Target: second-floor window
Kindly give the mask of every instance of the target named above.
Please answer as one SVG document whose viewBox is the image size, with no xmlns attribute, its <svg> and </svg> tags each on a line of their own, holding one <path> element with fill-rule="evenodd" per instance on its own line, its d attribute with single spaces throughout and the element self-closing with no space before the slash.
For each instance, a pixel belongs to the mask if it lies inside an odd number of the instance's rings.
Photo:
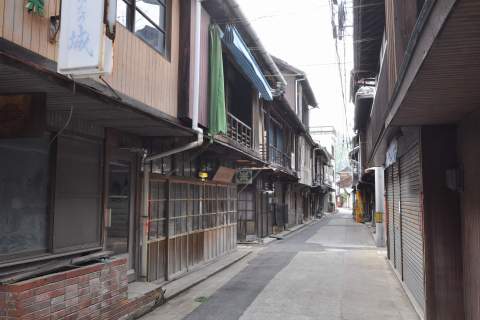
<svg viewBox="0 0 480 320">
<path fill-rule="evenodd" d="M 135 34 L 164 56 L 168 56 L 168 32 L 169 6 L 170 0 L 119 0 L 117 3 L 117 21 Z"/>
</svg>

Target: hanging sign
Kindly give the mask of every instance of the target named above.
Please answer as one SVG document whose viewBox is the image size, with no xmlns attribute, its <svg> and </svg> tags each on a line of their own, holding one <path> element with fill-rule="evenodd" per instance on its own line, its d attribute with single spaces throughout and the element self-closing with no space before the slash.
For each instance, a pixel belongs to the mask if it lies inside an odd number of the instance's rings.
<svg viewBox="0 0 480 320">
<path fill-rule="evenodd" d="M 248 169 L 239 169 L 236 174 L 236 182 L 237 184 L 241 184 L 248 185 L 253 183 L 253 174 L 252 170 Z"/>
<path fill-rule="evenodd" d="M 386 156 L 385 165 L 386 168 L 393 164 L 397 161 L 398 142 L 395 138 L 390 144 L 387 150 Z"/>
<path fill-rule="evenodd" d="M 104 18 L 104 1 L 94 0 L 62 0 L 61 17 L 61 24 L 59 41 L 58 62 L 58 72 L 75 76 L 86 76 L 94 74 L 100 74 L 104 72 L 105 48 L 106 42 L 104 34 L 105 33 Z"/>
</svg>

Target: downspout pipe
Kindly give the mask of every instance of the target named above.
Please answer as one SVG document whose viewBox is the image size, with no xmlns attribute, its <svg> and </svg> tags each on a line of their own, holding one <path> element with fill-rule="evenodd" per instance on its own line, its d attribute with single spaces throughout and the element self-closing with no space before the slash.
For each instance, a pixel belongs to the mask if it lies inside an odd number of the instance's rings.
<svg viewBox="0 0 480 320">
<path fill-rule="evenodd" d="M 205 0 L 196 0 L 195 9 L 195 30 L 194 41 L 195 45 L 194 60 L 194 72 L 193 95 L 192 122 L 192 128 L 197 134 L 197 140 L 180 147 L 158 154 L 147 156 L 144 161 L 148 162 L 160 159 L 182 152 L 202 146 L 203 142 L 204 142 L 203 131 L 198 125 L 198 119 L 200 100 L 200 70 L 201 48 L 201 17 L 202 7 L 201 3 Z"/>
<path fill-rule="evenodd" d="M 366 169 L 366 172 L 370 171 L 374 171 L 375 175 L 375 212 L 374 216 L 372 220 L 375 221 L 375 229 L 376 227 L 375 237 L 376 247 L 385 247 L 385 224 L 384 220 L 385 212 L 385 200 L 384 195 L 385 195 L 384 172 L 384 166 L 381 167 L 375 167 Z"/>
<path fill-rule="evenodd" d="M 282 88 L 277 87 L 277 91 L 283 92 L 285 87 L 287 86 L 287 82 L 283 75 L 275 63 L 270 55 L 262 44 L 260 39 L 248 20 L 241 10 L 239 6 L 235 0 L 226 0 L 233 12 L 238 18 L 239 21 L 241 21 L 247 32 L 251 37 L 263 59 L 264 59 L 268 66 L 273 72 L 280 81 Z"/>
<path fill-rule="evenodd" d="M 201 48 L 201 24 L 202 0 L 196 0 L 195 7 L 195 33 L 194 72 L 193 95 L 192 128 L 197 133 L 197 139 L 194 141 L 185 145 L 162 153 L 145 156 L 144 161 L 143 198 L 142 225 L 141 262 L 141 277 L 146 279 L 148 275 L 148 270 L 147 266 L 148 258 L 148 249 L 147 245 L 148 241 L 149 225 L 149 204 L 150 174 L 152 165 L 152 161 L 160 159 L 195 148 L 201 147 L 204 142 L 203 130 L 198 127 L 198 120 L 200 96 L 200 70 Z M 167 268 L 167 281 L 169 276 L 169 272 Z"/>
</svg>

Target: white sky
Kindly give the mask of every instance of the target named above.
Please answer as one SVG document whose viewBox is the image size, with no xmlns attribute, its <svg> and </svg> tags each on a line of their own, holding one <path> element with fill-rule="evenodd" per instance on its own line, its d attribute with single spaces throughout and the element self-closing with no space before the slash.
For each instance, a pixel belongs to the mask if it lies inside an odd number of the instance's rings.
<svg viewBox="0 0 480 320">
<path fill-rule="evenodd" d="M 321 108 L 311 111 L 311 126 L 334 125 L 339 133 L 345 132 L 345 114 L 343 104 L 340 78 L 331 23 L 331 13 L 328 0 L 237 0 L 267 49 L 271 54 L 306 72 L 320 107 Z M 353 67 L 352 37 L 346 37 L 347 54 L 346 58 L 347 84 L 345 91 L 347 98 L 347 109 L 349 120 L 349 136 L 352 135 L 353 106 L 349 103 L 349 74 Z M 338 43 L 341 61 L 344 61 L 343 49 L 345 44 L 340 40 Z M 352 35 L 352 28 L 347 28 L 345 34 Z"/>
</svg>

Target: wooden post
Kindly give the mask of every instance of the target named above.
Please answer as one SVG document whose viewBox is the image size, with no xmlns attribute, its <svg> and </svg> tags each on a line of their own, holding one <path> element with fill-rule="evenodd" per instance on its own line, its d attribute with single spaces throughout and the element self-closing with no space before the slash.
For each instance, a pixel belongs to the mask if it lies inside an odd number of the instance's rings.
<svg viewBox="0 0 480 320">
<path fill-rule="evenodd" d="M 150 193 L 149 195 L 150 187 L 150 180 L 151 162 L 144 164 L 143 185 L 143 207 L 141 219 L 142 232 L 141 235 L 141 260 L 140 267 L 141 265 L 141 270 L 140 274 L 142 279 L 147 279 L 148 275 L 148 250 L 149 216 L 149 201 Z"/>
</svg>

